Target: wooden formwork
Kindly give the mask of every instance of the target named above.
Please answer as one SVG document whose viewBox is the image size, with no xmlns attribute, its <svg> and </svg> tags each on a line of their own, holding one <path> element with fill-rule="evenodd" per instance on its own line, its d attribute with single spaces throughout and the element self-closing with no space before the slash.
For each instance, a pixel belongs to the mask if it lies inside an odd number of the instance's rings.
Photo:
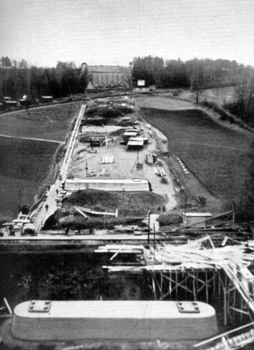
<svg viewBox="0 0 254 350">
<path fill-rule="evenodd" d="M 253 321 L 253 312 L 248 302 L 238 290 L 232 281 L 222 268 L 197 268 L 181 269 L 178 267 L 168 266 L 159 270 L 158 268 L 154 269 L 153 267 L 148 268 L 146 273 L 147 279 L 155 300 L 163 300 L 167 299 L 172 300 L 203 300 L 207 303 L 211 304 L 218 303 L 223 309 L 223 319 L 225 327 L 226 325 L 233 324 L 236 320 L 241 322 L 246 319 Z"/>
</svg>

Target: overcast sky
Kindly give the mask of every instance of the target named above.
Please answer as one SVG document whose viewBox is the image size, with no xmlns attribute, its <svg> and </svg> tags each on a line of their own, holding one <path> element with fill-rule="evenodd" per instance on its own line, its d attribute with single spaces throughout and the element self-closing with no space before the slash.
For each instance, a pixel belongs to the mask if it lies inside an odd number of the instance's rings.
<svg viewBox="0 0 254 350">
<path fill-rule="evenodd" d="M 164 59 L 175 59 L 180 58 L 184 61 L 195 58 L 227 59 L 254 66 L 254 0 L 81 0 L 0 0 L 0 57 L 5 56 L 18 60 L 25 59 L 31 64 L 51 67 L 56 65 L 58 61 L 74 61 L 78 66 L 83 62 L 90 64 L 113 64 L 126 65 L 138 56 L 142 57 L 147 55 L 158 56 Z"/>
</svg>

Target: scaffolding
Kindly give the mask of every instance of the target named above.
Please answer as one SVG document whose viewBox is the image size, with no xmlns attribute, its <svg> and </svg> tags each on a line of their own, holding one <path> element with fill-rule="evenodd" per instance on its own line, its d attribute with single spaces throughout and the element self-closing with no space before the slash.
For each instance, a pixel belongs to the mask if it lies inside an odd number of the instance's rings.
<svg viewBox="0 0 254 350">
<path fill-rule="evenodd" d="M 185 268 L 179 267 L 169 267 L 157 266 L 153 268 L 145 267 L 147 280 L 153 294 L 155 300 L 169 300 L 173 299 L 184 300 L 195 300 L 193 301 L 203 300 L 207 303 L 212 304 L 219 301 L 223 310 L 223 322 L 225 326 L 231 325 L 237 318 L 241 323 L 247 316 L 247 319 L 253 321 L 253 303 L 251 297 L 247 298 L 238 289 L 222 268 L 214 267 L 215 268 L 207 267 L 200 268 L 194 267 Z"/>
<path fill-rule="evenodd" d="M 242 322 L 253 321 L 254 315 L 254 277 L 248 269 L 248 265 L 253 258 L 253 254 L 245 253 L 245 247 L 242 245 L 226 246 L 216 249 L 209 235 L 200 239 L 178 246 L 164 243 L 155 247 L 150 246 L 142 249 L 144 258 L 140 260 L 146 264 L 139 266 L 104 266 L 111 273 L 139 273 L 144 275 L 151 290 L 155 300 L 183 300 L 204 301 L 207 303 L 212 304 L 219 301 L 223 314 L 223 322 L 225 326 L 231 325 L 236 321 Z M 112 261 L 122 248 L 115 246 L 114 256 L 110 259 Z M 129 246 L 129 250 L 135 252 L 135 247 Z M 106 247 L 110 252 L 110 245 Z"/>
</svg>

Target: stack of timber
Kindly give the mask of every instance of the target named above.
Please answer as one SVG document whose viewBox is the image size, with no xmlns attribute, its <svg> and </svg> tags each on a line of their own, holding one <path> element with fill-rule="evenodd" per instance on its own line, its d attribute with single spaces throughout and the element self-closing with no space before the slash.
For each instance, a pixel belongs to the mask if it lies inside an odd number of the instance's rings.
<svg viewBox="0 0 254 350">
<path fill-rule="evenodd" d="M 163 182 L 168 183 L 168 178 L 165 171 L 162 166 L 156 166 L 155 168 L 154 166 L 154 171 L 156 175 L 160 176 Z"/>
<path fill-rule="evenodd" d="M 114 156 L 113 155 L 111 156 L 104 156 L 101 161 L 101 164 L 110 164 L 114 162 Z"/>
</svg>

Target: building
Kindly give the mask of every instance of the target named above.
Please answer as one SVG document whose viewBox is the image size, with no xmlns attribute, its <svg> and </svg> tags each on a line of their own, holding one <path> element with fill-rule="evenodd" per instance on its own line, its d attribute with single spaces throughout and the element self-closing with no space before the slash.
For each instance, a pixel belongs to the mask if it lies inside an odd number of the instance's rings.
<svg viewBox="0 0 254 350">
<path fill-rule="evenodd" d="M 76 340 L 83 339 L 98 341 L 103 341 L 107 340 L 116 341 L 146 341 L 157 340 L 182 341 L 195 341 L 208 338 L 214 335 L 218 331 L 215 311 L 212 306 L 202 302 L 149 301 L 128 301 L 113 300 L 109 301 L 29 301 L 21 303 L 15 307 L 11 330 L 12 335 L 16 338 L 29 341 L 33 340 L 50 341 Z"/>
<path fill-rule="evenodd" d="M 130 84 L 131 68 L 115 65 L 87 65 L 86 63 L 82 63 L 81 71 L 87 69 L 88 77 L 88 89 L 101 88 L 119 87 L 123 87 L 128 88 Z"/>
<path fill-rule="evenodd" d="M 82 190 L 90 189 L 94 189 L 108 191 L 150 191 L 149 184 L 148 180 L 144 179 L 98 179 L 92 178 L 84 179 L 80 179 L 74 178 L 76 179 L 67 179 L 65 183 L 65 190 L 71 192 Z"/>
<path fill-rule="evenodd" d="M 9 108 L 17 107 L 17 101 L 7 100 L 4 102 L 6 108 L 8 109 Z"/>
<path fill-rule="evenodd" d="M 211 219 L 212 215 L 211 213 L 191 212 L 193 213 L 183 213 L 183 223 L 185 227 L 186 227 L 205 228 L 208 224 L 209 219 Z"/>
<path fill-rule="evenodd" d="M 53 102 L 53 97 L 51 96 L 41 96 L 41 102 L 44 103 L 49 103 Z"/>
<path fill-rule="evenodd" d="M 128 141 L 127 146 L 128 150 L 138 150 L 143 148 L 144 144 L 144 138 L 140 137 L 130 137 Z"/>
</svg>

